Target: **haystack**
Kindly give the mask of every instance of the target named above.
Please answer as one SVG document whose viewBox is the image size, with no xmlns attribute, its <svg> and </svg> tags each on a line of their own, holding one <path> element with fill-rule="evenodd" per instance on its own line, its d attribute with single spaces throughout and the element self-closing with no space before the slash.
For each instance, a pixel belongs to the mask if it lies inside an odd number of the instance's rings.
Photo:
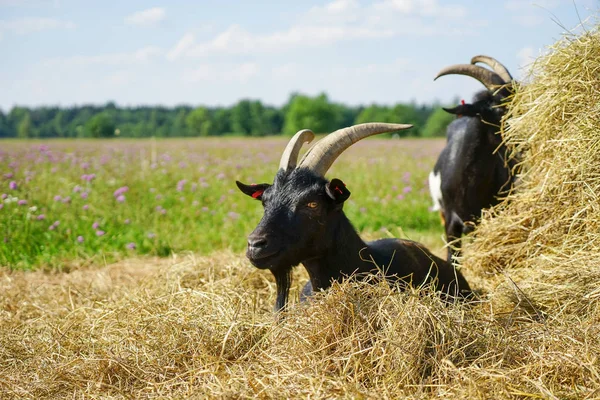
<svg viewBox="0 0 600 400">
<path fill-rule="evenodd" d="M 532 66 L 530 80 L 519 87 L 510 107 L 504 127 L 504 138 L 523 158 L 523 172 L 515 192 L 499 207 L 487 213 L 477 231 L 473 242 L 466 246 L 464 260 L 465 269 L 474 275 L 474 280 L 488 291 L 492 297 L 510 307 L 516 303 L 545 312 L 561 312 L 580 313 L 597 307 L 600 295 L 600 34 L 597 28 L 579 35 L 569 35 L 551 47 L 548 54 L 537 59 Z"/>
</svg>

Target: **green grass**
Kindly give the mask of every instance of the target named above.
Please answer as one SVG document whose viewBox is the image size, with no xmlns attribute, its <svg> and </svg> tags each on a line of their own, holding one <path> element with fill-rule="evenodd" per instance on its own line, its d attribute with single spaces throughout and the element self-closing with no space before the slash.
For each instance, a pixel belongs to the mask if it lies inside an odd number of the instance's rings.
<svg viewBox="0 0 600 400">
<path fill-rule="evenodd" d="M 191 251 L 205 254 L 227 247 L 240 252 L 245 246 L 246 237 L 259 220 L 262 212 L 261 204 L 241 194 L 235 186 L 235 179 L 248 183 L 272 182 L 286 138 L 251 139 L 235 138 L 204 139 L 148 140 L 125 140 L 3 141 L 0 153 L 0 193 L 4 199 L 0 211 L 0 265 L 18 269 L 46 267 L 65 268 L 74 263 L 109 261 L 140 254 L 165 256 L 173 252 Z M 352 194 L 345 206 L 345 211 L 357 229 L 368 237 L 407 236 L 440 246 L 441 229 L 438 216 L 427 209 L 431 204 L 426 183 L 427 176 L 443 143 L 439 140 L 405 140 L 369 139 L 355 145 L 341 156 L 327 175 L 344 180 Z M 114 194 L 116 190 L 127 186 L 124 201 L 120 202 Z M 92 174 L 96 177 L 90 181 L 83 178 Z M 11 190 L 13 180 L 18 187 Z M 18 200 L 28 203 L 19 206 Z"/>
</svg>

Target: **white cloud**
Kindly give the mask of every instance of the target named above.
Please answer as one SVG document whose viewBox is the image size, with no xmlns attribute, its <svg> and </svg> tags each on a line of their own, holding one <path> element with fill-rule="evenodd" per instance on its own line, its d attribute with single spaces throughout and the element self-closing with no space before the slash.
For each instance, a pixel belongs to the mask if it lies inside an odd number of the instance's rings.
<svg viewBox="0 0 600 400">
<path fill-rule="evenodd" d="M 373 8 L 384 11 L 395 11 L 407 15 L 415 15 L 431 17 L 432 16 L 442 16 L 448 18 L 459 18 L 463 17 L 468 13 L 465 7 L 457 5 L 448 5 L 444 6 L 440 4 L 438 0 L 384 0 L 375 4 Z"/>
<path fill-rule="evenodd" d="M 441 6 L 437 0 L 386 0 L 363 7 L 355 0 L 334 0 L 322 6 L 314 7 L 299 17 L 299 21 L 286 29 L 266 34 L 259 34 L 248 31 L 239 25 L 232 25 L 209 40 L 196 43 L 190 32 L 179 40 L 168 54 L 168 59 L 175 59 L 184 56 L 200 57 L 216 54 L 245 54 L 288 51 L 302 47 L 321 47 L 344 41 L 405 36 L 429 36 L 441 32 L 447 35 L 463 35 L 469 31 L 470 26 L 453 26 L 448 23 L 449 19 L 459 20 L 467 14 L 463 7 L 454 5 Z M 434 21 L 440 18 L 444 19 L 439 24 Z"/>
<path fill-rule="evenodd" d="M 159 7 L 156 7 L 133 13 L 125 18 L 125 23 L 132 25 L 145 26 L 153 26 L 164 20 L 166 16 L 166 12 L 164 8 Z"/>
<path fill-rule="evenodd" d="M 357 0 L 335 0 L 322 6 L 313 6 L 305 15 L 304 21 L 313 23 L 320 21 L 324 21 L 325 23 L 344 22 L 352 22 L 358 20 L 360 16 L 361 7 Z"/>
<path fill-rule="evenodd" d="M 314 47 L 327 45 L 343 40 L 363 38 L 388 37 L 393 35 L 392 30 L 384 28 L 378 29 L 373 29 L 365 27 L 327 26 L 294 26 L 285 31 L 281 31 L 268 34 L 254 34 L 247 31 L 238 25 L 233 25 L 209 41 L 201 43 L 189 48 L 187 54 L 193 56 L 202 56 L 215 53 L 238 54 L 244 54 L 258 52 L 271 52 L 300 47 Z"/>
<path fill-rule="evenodd" d="M 170 50 L 167 54 L 167 59 L 172 61 L 177 59 L 194 45 L 195 41 L 194 35 L 190 33 L 187 33 L 178 41 L 174 48 Z"/>
<path fill-rule="evenodd" d="M 225 82 L 231 82 L 246 83 L 252 78 L 258 75 L 260 71 L 260 67 L 256 63 L 248 62 L 247 63 L 237 64 L 205 64 L 193 70 L 190 70 L 185 73 L 183 78 L 185 82 L 194 83 L 205 81 L 210 82 L 218 81 Z"/>
<path fill-rule="evenodd" d="M 505 9 L 512 11 L 520 11 L 528 9 L 554 9 L 560 5 L 560 0 L 510 0 L 505 3 Z M 568 0 L 569 3 L 573 0 Z M 562 1 L 565 2 L 565 0 Z"/>
<path fill-rule="evenodd" d="M 519 50 L 516 56 L 517 57 L 517 61 L 519 73 L 519 79 L 522 79 L 527 76 L 532 64 L 536 59 L 539 54 L 535 51 L 533 47 L 524 47 Z"/>
<path fill-rule="evenodd" d="M 88 56 L 79 56 L 64 57 L 48 59 L 43 62 L 43 65 L 48 66 L 55 66 L 70 67 L 79 66 L 102 65 L 110 65 L 115 66 L 130 65 L 140 63 L 145 63 L 162 54 L 163 52 L 160 48 L 152 46 L 148 46 L 129 53 L 113 53 Z"/>
<path fill-rule="evenodd" d="M 51 18 L 27 17 L 23 18 L 10 20 L 0 20 L 0 31 L 10 32 L 19 35 L 23 35 L 47 30 L 58 29 L 73 29 L 77 26 L 73 22 L 67 21 L 62 21 L 57 19 Z"/>
<path fill-rule="evenodd" d="M 523 14 L 521 15 L 516 15 L 512 17 L 513 21 L 514 21 L 519 25 L 525 27 L 534 27 L 539 25 L 543 23 L 546 19 L 540 15 Z"/>
</svg>

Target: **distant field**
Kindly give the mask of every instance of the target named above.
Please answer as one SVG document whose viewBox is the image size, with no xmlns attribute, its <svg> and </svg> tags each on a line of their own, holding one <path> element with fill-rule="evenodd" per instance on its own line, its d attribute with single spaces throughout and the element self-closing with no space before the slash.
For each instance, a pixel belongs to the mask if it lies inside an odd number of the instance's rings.
<svg viewBox="0 0 600 400">
<path fill-rule="evenodd" d="M 242 251 L 247 236 L 261 217 L 261 205 L 239 193 L 235 185 L 235 179 L 248 183 L 271 182 L 287 138 L 252 139 L 234 138 L 210 138 L 205 139 L 135 140 L 106 140 L 2 141 L 0 148 L 0 241 L 0 265 L 20 269 L 44 267 L 65 268 L 75 264 L 105 262 L 141 254 L 164 255 L 188 251 L 206 254 L 222 249 Z M 368 237 L 405 236 L 425 242 L 440 253 L 442 231 L 438 216 L 429 211 L 430 201 L 426 181 L 427 175 L 444 143 L 442 139 L 367 139 L 355 145 L 341 156 L 327 175 L 344 180 L 352 194 L 344 209 L 355 227 Z"/>
</svg>

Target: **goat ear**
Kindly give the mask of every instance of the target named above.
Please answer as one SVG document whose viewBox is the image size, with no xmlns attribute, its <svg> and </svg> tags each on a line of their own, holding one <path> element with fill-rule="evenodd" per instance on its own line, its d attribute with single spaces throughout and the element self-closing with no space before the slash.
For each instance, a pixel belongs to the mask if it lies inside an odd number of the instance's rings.
<svg viewBox="0 0 600 400">
<path fill-rule="evenodd" d="M 327 195 L 333 199 L 337 203 L 342 203 L 350 197 L 350 192 L 342 181 L 338 179 L 333 179 L 328 183 L 327 183 L 325 187 Z"/>
<path fill-rule="evenodd" d="M 236 184 L 240 190 L 245 194 L 255 199 L 261 200 L 264 192 L 267 188 L 272 185 L 266 183 L 260 184 L 255 184 L 247 185 L 240 182 L 236 180 Z"/>
<path fill-rule="evenodd" d="M 457 106 L 453 108 L 443 108 L 443 110 L 449 113 L 454 114 L 460 116 L 476 116 L 478 113 L 477 109 L 471 104 L 463 104 Z"/>
</svg>

